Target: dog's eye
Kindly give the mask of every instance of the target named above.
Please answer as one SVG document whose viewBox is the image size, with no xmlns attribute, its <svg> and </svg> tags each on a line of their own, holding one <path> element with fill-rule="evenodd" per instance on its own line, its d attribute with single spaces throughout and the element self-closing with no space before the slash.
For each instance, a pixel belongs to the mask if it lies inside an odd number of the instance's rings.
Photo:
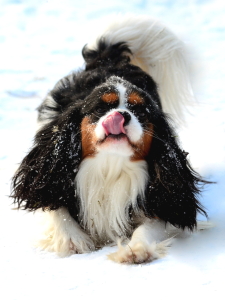
<svg viewBox="0 0 225 300">
<path fill-rule="evenodd" d="M 147 113 L 144 107 L 136 107 L 132 109 L 134 110 L 133 111 L 136 116 L 140 119 L 145 119 L 147 117 Z"/>
<path fill-rule="evenodd" d="M 107 108 L 102 106 L 100 106 L 96 108 L 95 111 L 96 113 L 100 114 L 104 114 L 107 110 Z"/>
<path fill-rule="evenodd" d="M 144 118 L 146 116 L 146 112 L 140 111 L 142 112 L 139 112 L 137 113 L 140 118 Z"/>
</svg>

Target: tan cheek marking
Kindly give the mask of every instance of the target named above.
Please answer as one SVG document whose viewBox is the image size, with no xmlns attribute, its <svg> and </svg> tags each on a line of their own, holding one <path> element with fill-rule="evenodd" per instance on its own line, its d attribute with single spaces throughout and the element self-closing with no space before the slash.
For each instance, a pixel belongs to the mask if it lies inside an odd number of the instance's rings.
<svg viewBox="0 0 225 300">
<path fill-rule="evenodd" d="M 145 158 L 148 154 L 150 150 L 153 138 L 153 124 L 149 124 L 148 129 L 149 130 L 145 130 L 143 136 L 139 142 L 135 144 L 135 147 L 134 154 L 131 158 L 131 161 L 136 161 L 145 159 Z"/>
<path fill-rule="evenodd" d="M 94 130 L 96 126 L 93 124 L 91 124 L 89 117 L 86 117 L 82 120 L 81 125 L 81 134 L 82 152 L 82 157 L 83 159 L 87 157 L 92 157 L 94 156 L 96 152 L 95 148 L 96 142 L 96 138 L 94 132 Z"/>
<path fill-rule="evenodd" d="M 138 104 L 143 104 L 144 102 L 143 98 L 137 93 L 135 92 L 131 92 L 133 93 L 130 93 L 128 97 L 128 102 L 131 104 L 135 104 L 133 105 Z"/>
<path fill-rule="evenodd" d="M 119 99 L 118 95 L 115 93 L 107 93 L 103 95 L 102 96 L 101 98 L 104 102 L 109 103 L 114 103 L 118 101 Z"/>
</svg>

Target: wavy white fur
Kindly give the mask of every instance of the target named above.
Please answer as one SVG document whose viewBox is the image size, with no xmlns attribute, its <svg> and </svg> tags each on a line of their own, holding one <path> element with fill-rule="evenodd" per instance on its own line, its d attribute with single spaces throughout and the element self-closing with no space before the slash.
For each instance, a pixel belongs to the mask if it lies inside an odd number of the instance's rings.
<svg viewBox="0 0 225 300">
<path fill-rule="evenodd" d="M 109 240 L 116 241 L 123 233 L 125 237 L 131 233 L 131 228 L 129 222 L 129 207 L 131 206 L 136 213 L 137 211 L 137 196 L 144 198 L 145 185 L 148 178 L 147 165 L 145 161 L 131 162 L 129 157 L 109 154 L 105 152 L 99 153 L 93 158 L 85 159 L 81 164 L 80 169 L 77 175 L 76 180 L 77 191 L 81 201 L 80 208 L 80 217 L 86 231 L 90 233 L 93 238 L 100 239 L 101 244 Z"/>
<path fill-rule="evenodd" d="M 150 75 L 158 85 L 159 93 L 164 111 L 175 116 L 177 120 L 182 121 L 182 109 L 192 102 L 193 98 L 193 93 L 191 85 L 191 77 L 189 69 L 190 62 L 185 44 L 171 31 L 163 24 L 157 20 L 153 19 L 148 16 L 137 16 L 128 14 L 126 15 L 116 15 L 106 28 L 101 32 L 92 43 L 88 44 L 88 48 L 94 49 L 99 38 L 104 37 L 106 41 L 112 44 L 123 41 L 128 44 L 133 54 L 131 58 L 132 63 L 140 67 Z"/>
</svg>

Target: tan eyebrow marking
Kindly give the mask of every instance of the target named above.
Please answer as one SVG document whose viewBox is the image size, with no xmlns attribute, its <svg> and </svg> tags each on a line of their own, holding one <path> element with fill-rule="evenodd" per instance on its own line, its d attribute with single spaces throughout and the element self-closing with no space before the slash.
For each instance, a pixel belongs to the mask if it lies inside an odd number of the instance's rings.
<svg viewBox="0 0 225 300">
<path fill-rule="evenodd" d="M 104 102 L 109 103 L 113 103 L 119 100 L 119 96 L 115 93 L 106 93 L 104 94 L 103 94 L 101 98 Z"/>
<path fill-rule="evenodd" d="M 136 92 L 131 92 L 128 96 L 128 102 L 131 104 L 143 104 L 144 102 L 143 98 Z"/>
</svg>

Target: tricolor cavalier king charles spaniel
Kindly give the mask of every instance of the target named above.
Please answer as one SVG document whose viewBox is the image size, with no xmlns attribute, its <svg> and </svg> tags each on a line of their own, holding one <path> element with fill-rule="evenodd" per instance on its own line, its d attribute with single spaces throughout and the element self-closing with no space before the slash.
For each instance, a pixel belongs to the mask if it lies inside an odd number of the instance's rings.
<svg viewBox="0 0 225 300">
<path fill-rule="evenodd" d="M 39 245 L 44 249 L 54 251 L 63 256 L 78 253 L 88 252 L 113 243 L 119 243 L 117 252 L 109 254 L 109 258 L 117 262 L 140 263 L 162 257 L 171 242 L 171 237 L 184 230 L 193 230 L 198 228 L 196 218 L 198 212 L 207 215 L 197 198 L 201 185 L 205 182 L 191 167 L 187 159 L 187 153 L 180 148 L 168 115 L 182 118 L 180 107 L 192 96 L 184 45 L 172 32 L 159 22 L 143 17 L 119 17 L 92 43 L 85 46 L 82 52 L 85 62 L 85 68 L 61 79 L 49 93 L 39 108 L 39 128 L 36 134 L 33 147 L 23 160 L 13 179 L 12 197 L 18 206 L 30 211 L 42 209 L 48 217 L 49 224 L 45 239 L 41 240 Z M 207 225 L 199 225 L 200 229 Z"/>
</svg>

